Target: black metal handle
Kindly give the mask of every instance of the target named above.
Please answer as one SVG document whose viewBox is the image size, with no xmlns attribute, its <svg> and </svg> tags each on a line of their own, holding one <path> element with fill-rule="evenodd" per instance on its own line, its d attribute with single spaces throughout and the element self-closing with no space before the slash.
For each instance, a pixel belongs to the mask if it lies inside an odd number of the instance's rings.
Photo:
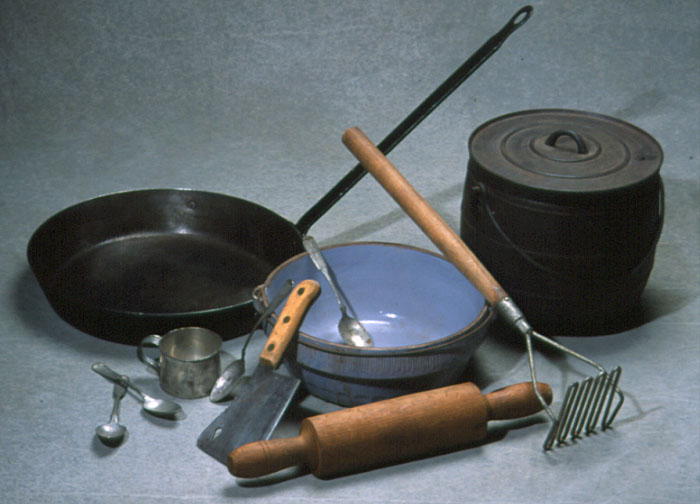
<svg viewBox="0 0 700 504">
<path fill-rule="evenodd" d="M 498 49 L 513 32 L 527 21 L 532 15 L 533 7 L 528 5 L 518 10 L 506 24 L 471 56 L 396 127 L 392 132 L 376 146 L 383 154 L 387 154 L 396 146 L 424 119 Z M 325 195 L 300 218 L 296 225 L 301 234 L 305 235 L 313 224 L 366 175 L 366 171 L 359 163 L 351 170 Z"/>
<path fill-rule="evenodd" d="M 572 130 L 557 130 L 550 135 L 545 141 L 545 144 L 549 146 L 554 147 L 559 137 L 563 136 L 567 136 L 571 138 L 576 142 L 578 154 L 588 154 L 588 149 L 586 145 L 580 135 L 576 132 Z"/>
</svg>

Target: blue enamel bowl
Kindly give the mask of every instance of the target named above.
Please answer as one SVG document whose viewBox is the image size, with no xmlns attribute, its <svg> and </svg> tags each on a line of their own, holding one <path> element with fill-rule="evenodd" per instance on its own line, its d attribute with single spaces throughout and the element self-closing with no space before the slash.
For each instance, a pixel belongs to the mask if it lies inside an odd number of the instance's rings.
<svg viewBox="0 0 700 504">
<path fill-rule="evenodd" d="M 372 242 L 359 242 L 321 248 L 323 254 L 349 305 L 374 339 L 374 348 L 361 348 L 345 345 L 338 332 L 339 308 L 330 285 L 305 253 L 290 258 L 270 273 L 256 297 L 260 309 L 264 309 L 289 278 L 296 283 L 306 279 L 315 279 L 321 286 L 321 293 L 304 318 L 298 337 L 285 353 L 285 362 L 290 372 L 299 378 L 310 393 L 327 401 L 344 406 L 354 406 L 418 391 L 449 385 L 460 381 L 470 358 L 484 338 L 493 313 L 480 293 L 451 263 L 441 256 L 425 250 L 400 244 Z M 271 318 L 273 323 L 281 310 L 281 306 Z M 270 322 L 265 330 L 268 334 L 274 324 Z"/>
</svg>

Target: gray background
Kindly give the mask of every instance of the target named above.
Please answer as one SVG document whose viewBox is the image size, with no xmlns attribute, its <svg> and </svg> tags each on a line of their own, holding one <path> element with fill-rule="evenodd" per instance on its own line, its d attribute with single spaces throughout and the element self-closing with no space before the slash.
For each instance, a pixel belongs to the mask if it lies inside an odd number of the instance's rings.
<svg viewBox="0 0 700 504">
<path fill-rule="evenodd" d="M 565 338 L 561 341 L 609 367 L 621 364 L 627 400 L 614 429 L 543 455 L 539 448 L 548 429 L 545 419 L 479 447 L 329 481 L 288 473 L 258 482 L 238 481 L 194 445 L 197 435 L 223 408 L 206 400 L 183 401 L 189 418 L 175 425 L 146 418 L 129 396 L 122 405 L 122 421 L 130 428 L 130 439 L 117 450 L 106 449 L 93 439 L 93 428 L 109 416 L 111 387 L 89 369 L 92 362 L 103 359 L 154 393 L 159 393 L 155 378 L 136 360 L 134 348 L 93 338 L 67 325 L 51 309 L 28 268 L 24 252 L 30 235 L 47 217 L 72 204 L 106 193 L 139 188 L 186 187 L 216 191 L 255 201 L 294 222 L 355 163 L 339 140 L 344 129 L 356 124 L 377 142 L 524 4 L 512 1 L 199 1 L 4 1 L 0 2 L 0 216 L 0 268 L 2 279 L 0 310 L 0 483 L 4 502 L 264 502 L 463 503 L 582 502 L 695 503 L 700 498 L 699 349 L 699 109 L 700 4 L 696 1 L 535 1 L 533 18 L 389 156 L 453 227 L 458 228 L 469 132 L 488 119 L 517 110 L 552 107 L 603 113 L 629 121 L 654 135 L 665 151 L 662 174 L 667 190 L 667 218 L 644 301 L 649 319 L 635 330 L 593 338 Z M 311 229 L 322 245 L 357 240 L 393 241 L 434 248 L 368 176 Z M 521 346 L 507 344 L 511 335 L 494 334 L 482 345 L 472 363 L 485 390 L 528 378 Z M 539 377 L 555 386 L 555 410 L 565 385 L 590 373 L 586 365 L 537 354 Z M 292 417 L 276 435 L 294 435 L 298 421 Z M 224 348 L 234 355 L 242 342 L 230 341 Z"/>
</svg>

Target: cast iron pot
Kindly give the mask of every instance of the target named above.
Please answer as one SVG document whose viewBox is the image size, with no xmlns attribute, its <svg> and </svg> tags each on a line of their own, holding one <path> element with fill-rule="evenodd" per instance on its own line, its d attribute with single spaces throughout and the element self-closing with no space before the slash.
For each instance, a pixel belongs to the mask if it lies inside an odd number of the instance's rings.
<svg viewBox="0 0 700 504">
<path fill-rule="evenodd" d="M 352 347 L 343 343 L 337 328 L 340 312 L 330 286 L 305 253 L 290 258 L 272 271 L 259 291 L 260 310 L 264 308 L 288 279 L 298 282 L 308 278 L 318 281 L 321 286 L 321 293 L 305 317 L 295 342 L 291 344 L 285 355 L 285 361 L 290 372 L 299 378 L 310 393 L 327 401 L 344 406 L 352 406 L 456 383 L 461 379 L 473 353 L 482 342 L 493 314 L 480 293 L 451 263 L 441 256 L 421 249 L 392 243 L 360 242 L 321 248 L 323 253 L 351 308 L 369 331 L 376 345 L 371 348 Z M 277 310 L 266 330 L 271 331 Z"/>
<path fill-rule="evenodd" d="M 654 254 L 663 224 L 663 186 L 659 171 L 663 157 L 662 149 L 652 136 L 631 124 L 609 116 L 574 110 L 544 109 L 518 112 L 492 119 L 475 130 L 469 140 L 470 156 L 462 206 L 461 237 L 516 300 L 531 323 L 546 333 L 569 335 L 605 334 L 631 328 L 639 317 L 639 301 L 653 266 Z"/>
</svg>

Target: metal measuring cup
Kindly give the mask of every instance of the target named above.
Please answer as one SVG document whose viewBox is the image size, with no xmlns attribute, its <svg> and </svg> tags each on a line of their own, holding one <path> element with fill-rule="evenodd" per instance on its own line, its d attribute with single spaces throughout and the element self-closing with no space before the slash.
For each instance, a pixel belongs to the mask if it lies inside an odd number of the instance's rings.
<svg viewBox="0 0 700 504">
<path fill-rule="evenodd" d="M 140 360 L 152 368 L 158 373 L 161 388 L 169 394 L 180 398 L 189 399 L 204 397 L 209 394 L 220 373 L 220 351 L 222 344 L 222 339 L 218 334 L 208 329 L 199 327 L 184 327 L 171 330 L 162 336 L 153 334 L 145 337 L 137 347 L 137 355 Z M 146 355 L 144 351 L 146 347 L 158 348 L 161 356 L 156 360 Z"/>
</svg>

